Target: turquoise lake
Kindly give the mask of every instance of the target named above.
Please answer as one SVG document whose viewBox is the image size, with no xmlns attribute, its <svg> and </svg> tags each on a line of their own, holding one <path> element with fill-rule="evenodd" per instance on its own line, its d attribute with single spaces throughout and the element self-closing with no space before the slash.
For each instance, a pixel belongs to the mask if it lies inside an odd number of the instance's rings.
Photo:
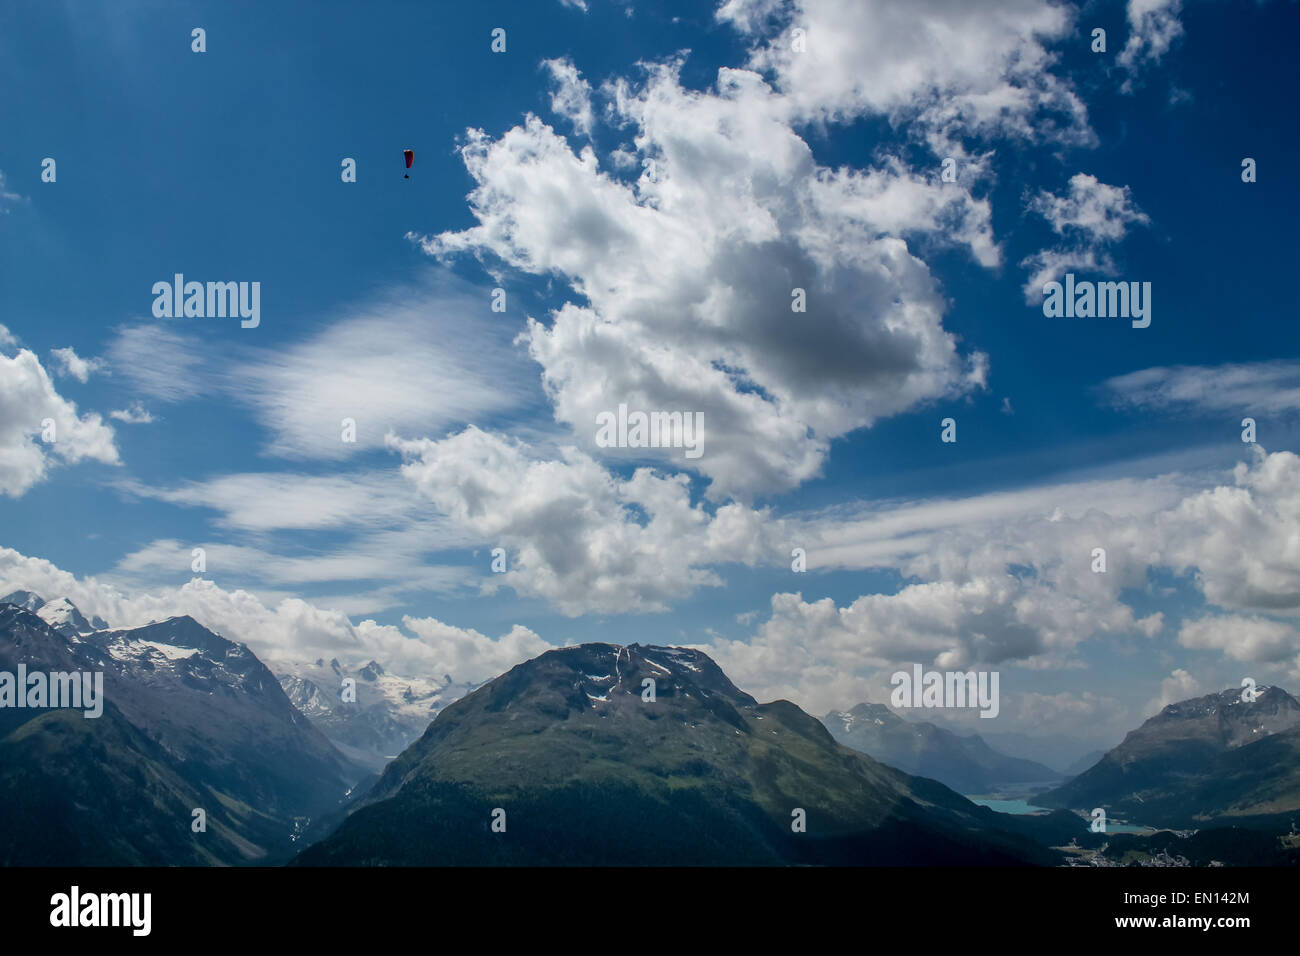
<svg viewBox="0 0 1300 956">
<path fill-rule="evenodd" d="M 1039 812 L 1047 812 L 1047 808 L 1037 807 L 1022 799 L 997 799 L 978 797 L 967 797 L 974 803 L 988 807 L 997 812 L 1012 814 L 1025 814 Z M 1146 833 L 1155 829 L 1150 827 L 1108 822 L 1106 829 L 1108 833 Z"/>
</svg>

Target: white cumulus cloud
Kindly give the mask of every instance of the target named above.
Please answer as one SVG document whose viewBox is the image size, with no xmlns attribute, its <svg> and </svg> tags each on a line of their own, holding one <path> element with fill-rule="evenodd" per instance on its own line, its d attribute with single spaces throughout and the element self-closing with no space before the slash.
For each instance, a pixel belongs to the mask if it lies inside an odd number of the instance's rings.
<svg viewBox="0 0 1300 956">
<path fill-rule="evenodd" d="M 0 547 L 0 595 L 16 589 L 30 590 L 48 599 L 67 597 L 87 616 L 99 615 L 115 627 L 130 627 L 185 614 L 228 639 L 247 644 L 268 665 L 336 657 L 352 666 L 375 658 L 395 673 L 438 677 L 450 673 L 457 682 L 479 682 L 552 647 L 529 629 L 517 625 L 496 639 L 429 618 L 403 620 L 406 630 L 365 620 L 355 624 L 340 611 L 321 608 L 298 598 L 284 598 L 271 607 L 247 590 L 227 590 L 209 580 L 195 579 L 179 587 L 123 590 L 94 577 L 79 578 L 48 561 Z"/>
<path fill-rule="evenodd" d="M 149 424 L 155 421 L 154 416 L 139 402 L 134 402 L 124 409 L 110 410 L 109 417 L 127 424 Z"/>
<path fill-rule="evenodd" d="M 788 106 L 750 71 L 721 70 L 716 92 L 698 93 L 681 87 L 675 65 L 659 65 L 641 88 L 620 81 L 609 88 L 616 114 L 633 125 L 642 175 L 633 183 L 605 171 L 590 146 L 576 153 L 553 129 L 534 116 L 497 139 L 472 130 L 461 154 L 476 185 L 469 198 L 478 226 L 424 239 L 425 251 L 441 257 L 469 251 L 530 273 L 562 276 L 585 302 L 570 302 L 554 312 L 549 325 L 530 319 L 523 338 L 541 370 L 556 419 L 572 428 L 575 440 L 594 453 L 595 416 L 624 402 L 632 409 L 703 412 L 708 440 L 704 456 L 688 464 L 712 480 L 709 496 L 718 499 L 785 491 L 818 474 L 832 439 L 923 402 L 983 387 L 987 363 L 981 352 L 963 353 L 941 323 L 946 304 L 935 280 L 901 235 L 960 242 L 986 263 L 996 261 L 987 204 L 891 163 L 865 173 L 821 168 L 789 123 Z"/>
<path fill-rule="evenodd" d="M 624 480 L 578 449 L 563 449 L 561 459 L 538 458 L 527 447 L 472 427 L 443 440 L 391 441 L 406 459 L 402 473 L 444 514 L 489 546 L 507 549 L 507 573 L 490 575 L 487 586 L 508 585 L 521 594 L 544 597 L 565 614 L 661 611 L 700 588 L 720 585 L 722 580 L 708 565 L 736 562 L 753 565 L 774 548 L 764 514 L 733 502 L 710 511 L 702 504 L 692 504 L 687 479 L 684 475 L 664 476 L 643 467 Z"/>
<path fill-rule="evenodd" d="M 1126 14 L 1130 32 L 1127 42 L 1118 55 L 1117 62 L 1130 73 L 1121 88 L 1123 92 L 1131 92 L 1134 84 L 1134 76 L 1139 68 L 1147 63 L 1159 62 L 1183 33 L 1183 27 L 1180 19 L 1182 0 L 1128 0 Z"/>
<path fill-rule="evenodd" d="M 85 384 L 92 373 L 102 370 L 105 362 L 96 358 L 85 358 L 78 356 L 74 349 L 70 347 L 52 349 L 50 355 L 54 358 L 56 367 L 61 374 L 70 376 Z"/>
<path fill-rule="evenodd" d="M 113 431 L 95 412 L 79 415 L 76 405 L 60 396 L 36 355 L 23 348 L 13 357 L 0 356 L 0 494 L 18 497 L 45 477 L 50 467 L 58 463 L 73 464 L 89 460 L 115 465 L 120 462 Z"/>
<path fill-rule="evenodd" d="M 1060 197 L 1043 189 L 1029 201 L 1028 209 L 1046 219 L 1054 232 L 1065 240 L 1063 245 L 1041 251 L 1025 259 L 1021 265 L 1032 270 L 1025 287 L 1026 299 L 1031 303 L 1041 295 L 1044 283 L 1057 279 L 1066 271 L 1098 272 L 1110 275 L 1117 271 L 1109 249 L 1124 237 L 1131 224 L 1149 224 L 1149 217 L 1134 204 L 1129 187 L 1116 187 L 1100 182 L 1095 176 L 1079 173 L 1070 178 L 1068 192 Z"/>
</svg>

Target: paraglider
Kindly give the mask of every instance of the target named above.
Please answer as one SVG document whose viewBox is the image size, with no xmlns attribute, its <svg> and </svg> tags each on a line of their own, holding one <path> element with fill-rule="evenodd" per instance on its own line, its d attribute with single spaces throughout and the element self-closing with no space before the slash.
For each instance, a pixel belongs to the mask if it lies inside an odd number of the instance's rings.
<svg viewBox="0 0 1300 956">
<path fill-rule="evenodd" d="M 414 153 L 412 149 L 405 149 L 404 151 L 405 165 L 408 170 L 412 167 L 413 163 Z M 409 179 L 409 173 L 406 173 L 403 178 Z"/>
</svg>

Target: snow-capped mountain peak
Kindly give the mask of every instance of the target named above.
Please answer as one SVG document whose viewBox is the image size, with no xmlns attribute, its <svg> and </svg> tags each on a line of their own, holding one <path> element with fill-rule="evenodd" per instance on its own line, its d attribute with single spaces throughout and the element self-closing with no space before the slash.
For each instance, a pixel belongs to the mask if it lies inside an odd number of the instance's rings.
<svg viewBox="0 0 1300 956">
<path fill-rule="evenodd" d="M 12 604 L 36 614 L 52 627 L 66 637 L 74 639 L 96 631 L 109 629 L 108 623 L 101 618 L 96 616 L 88 620 L 74 604 L 66 597 L 61 597 L 51 601 L 47 601 L 33 592 L 22 590 L 17 590 L 0 599 L 0 604 Z"/>
<path fill-rule="evenodd" d="M 90 633 L 96 629 L 72 602 L 66 598 L 59 598 L 42 605 L 35 613 L 56 630 L 68 636 L 78 636 Z"/>
<path fill-rule="evenodd" d="M 44 599 L 35 593 L 24 590 L 17 590 L 0 599 L 0 603 L 13 604 L 36 614 L 46 603 Z"/>
</svg>

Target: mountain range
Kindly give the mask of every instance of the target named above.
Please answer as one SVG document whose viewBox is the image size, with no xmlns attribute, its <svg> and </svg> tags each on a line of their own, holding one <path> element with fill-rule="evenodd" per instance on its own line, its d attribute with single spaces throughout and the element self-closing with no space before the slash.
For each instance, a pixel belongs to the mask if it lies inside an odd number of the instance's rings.
<svg viewBox="0 0 1300 956">
<path fill-rule="evenodd" d="M 454 681 L 449 674 L 438 680 L 420 676 L 401 676 L 387 672 L 380 662 L 372 660 L 359 667 L 348 667 L 336 659 L 299 664 L 277 663 L 279 683 L 291 701 L 342 753 L 376 773 L 421 735 L 442 708 L 480 685 Z M 345 699 L 343 681 L 352 678 L 353 700 Z"/>
<path fill-rule="evenodd" d="M 338 807 L 366 771 L 339 752 L 291 703 L 275 678 L 247 646 L 226 640 L 186 616 L 129 629 L 97 629 L 67 601 L 45 602 L 25 591 L 0 601 L 0 670 L 103 672 L 103 715 L 93 719 L 73 709 L 0 708 L 0 855 L 5 864 L 115 865 L 122 864 L 184 865 L 277 862 L 293 854 L 295 836 L 314 817 Z M 206 829 L 197 833 L 194 810 L 202 810 Z"/>
<path fill-rule="evenodd" d="M 861 703 L 848 711 L 832 711 L 821 720 L 837 741 L 888 765 L 912 774 L 933 778 L 960 792 L 970 794 L 987 793 L 1012 784 L 1046 784 L 1061 780 L 1061 774 L 1039 763 L 1008 756 L 993 749 L 979 735 L 961 736 L 930 723 L 906 721 L 884 704 Z"/>
<path fill-rule="evenodd" d="M 80 709 L 0 708 L 0 865 L 652 865 L 1044 865 L 1183 858 L 1202 862 L 1295 863 L 1300 843 L 1285 827 L 1300 811 L 1300 705 L 1281 688 L 1263 687 L 1249 703 L 1235 690 L 1170 705 L 1076 777 L 1031 799 L 1053 812 L 1015 816 L 977 806 L 927 772 L 971 791 L 1051 775 L 1047 767 L 999 753 L 977 736 L 963 737 L 866 703 L 818 721 L 787 700 L 761 703 L 735 686 L 710 657 L 692 648 L 594 643 L 551 650 L 476 688 L 443 678 L 398 678 L 376 661 L 354 668 L 321 660 L 276 677 L 250 649 L 182 616 L 131 628 L 113 628 L 62 600 L 17 591 L 0 602 L 0 671 L 103 673 L 103 715 L 87 718 Z M 1121 835 L 1087 833 L 1086 815 L 1096 805 L 1116 818 L 1200 832 Z M 355 681 L 356 700 L 340 692 L 347 677 Z M 206 827 L 194 828 L 195 809 L 203 811 Z"/>
<path fill-rule="evenodd" d="M 0 603 L 10 603 L 37 614 L 57 631 L 66 635 L 81 635 L 97 630 L 108 629 L 109 624 L 98 617 L 87 620 L 68 598 L 60 598 L 49 602 L 30 591 L 20 590 L 7 595 Z"/>
</svg>

